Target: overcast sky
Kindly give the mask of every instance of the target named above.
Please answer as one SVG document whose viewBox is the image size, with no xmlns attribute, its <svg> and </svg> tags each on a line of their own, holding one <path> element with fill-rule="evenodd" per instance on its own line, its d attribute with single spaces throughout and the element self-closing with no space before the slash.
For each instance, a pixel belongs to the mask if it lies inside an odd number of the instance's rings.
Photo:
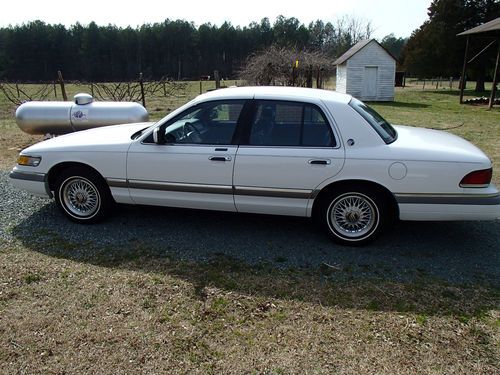
<svg viewBox="0 0 500 375">
<path fill-rule="evenodd" d="M 371 22 L 375 30 L 374 37 L 381 38 L 391 33 L 399 37 L 407 37 L 427 19 L 427 9 L 431 2 L 430 0 L 313 0 L 306 1 L 288 0 L 252 0 L 248 1 L 228 0 L 217 0 L 191 1 L 181 0 L 171 1 L 163 0 L 117 1 L 95 0 L 74 1 L 66 0 L 24 0 L 18 3 L 13 1 L 3 2 L 0 13 L 0 26 L 15 25 L 38 19 L 50 24 L 59 23 L 69 26 L 77 22 L 87 24 L 93 21 L 100 25 L 114 24 L 118 26 L 136 26 L 146 23 L 160 22 L 166 19 L 182 19 L 193 22 L 197 25 L 209 22 L 219 25 L 226 21 L 236 25 L 244 26 L 268 16 L 272 23 L 279 14 L 289 17 L 295 17 L 307 25 L 312 20 L 321 19 L 325 21 L 332 21 L 344 15 L 353 16 Z"/>
</svg>

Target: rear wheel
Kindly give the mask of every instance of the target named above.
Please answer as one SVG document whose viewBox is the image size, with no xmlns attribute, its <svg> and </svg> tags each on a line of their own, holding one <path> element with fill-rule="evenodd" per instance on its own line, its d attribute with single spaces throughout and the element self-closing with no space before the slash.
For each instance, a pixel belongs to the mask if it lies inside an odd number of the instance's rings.
<svg viewBox="0 0 500 375">
<path fill-rule="evenodd" d="M 80 167 L 73 167 L 65 170 L 58 176 L 55 194 L 56 202 L 64 214 L 71 220 L 80 223 L 94 223 L 103 219 L 108 215 L 113 203 L 113 199 L 109 190 L 102 177 L 92 170 Z"/>
<path fill-rule="evenodd" d="M 381 194 L 362 187 L 350 187 L 346 186 L 335 190 L 334 192 L 323 198 L 316 213 L 317 217 L 330 235 L 334 241 L 342 244 L 355 246 L 365 244 L 373 241 L 384 228 L 389 218 L 390 211 L 387 202 Z"/>
</svg>

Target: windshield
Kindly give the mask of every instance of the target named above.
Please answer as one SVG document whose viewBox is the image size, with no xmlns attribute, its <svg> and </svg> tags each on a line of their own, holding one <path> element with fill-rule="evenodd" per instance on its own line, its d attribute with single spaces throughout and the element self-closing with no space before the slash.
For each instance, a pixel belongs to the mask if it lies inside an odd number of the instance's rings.
<svg viewBox="0 0 500 375">
<path fill-rule="evenodd" d="M 354 98 L 350 101 L 349 105 L 365 119 L 374 129 L 381 137 L 387 145 L 395 141 L 397 137 L 397 133 L 395 129 L 379 114 L 375 110 L 364 103 Z"/>
</svg>

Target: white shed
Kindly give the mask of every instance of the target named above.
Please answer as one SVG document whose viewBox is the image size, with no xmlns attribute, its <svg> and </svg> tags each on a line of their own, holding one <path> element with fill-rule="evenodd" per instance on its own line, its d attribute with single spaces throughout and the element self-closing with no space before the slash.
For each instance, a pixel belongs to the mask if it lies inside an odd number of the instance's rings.
<svg viewBox="0 0 500 375">
<path fill-rule="evenodd" d="M 373 39 L 360 41 L 335 61 L 334 65 L 337 65 L 336 82 L 336 91 L 349 94 L 361 100 L 370 101 L 394 101 L 394 95 L 395 78 L 396 66 L 396 59 L 383 47 L 376 40 Z"/>
</svg>

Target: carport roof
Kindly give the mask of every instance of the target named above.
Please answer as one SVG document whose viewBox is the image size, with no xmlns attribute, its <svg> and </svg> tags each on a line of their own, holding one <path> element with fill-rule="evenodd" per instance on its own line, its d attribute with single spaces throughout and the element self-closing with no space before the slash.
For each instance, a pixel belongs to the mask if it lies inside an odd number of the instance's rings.
<svg viewBox="0 0 500 375">
<path fill-rule="evenodd" d="M 486 23 L 460 33 L 456 35 L 458 36 L 462 36 L 474 34 L 483 34 L 486 36 L 493 36 L 500 37 L 500 17 Z"/>
</svg>

